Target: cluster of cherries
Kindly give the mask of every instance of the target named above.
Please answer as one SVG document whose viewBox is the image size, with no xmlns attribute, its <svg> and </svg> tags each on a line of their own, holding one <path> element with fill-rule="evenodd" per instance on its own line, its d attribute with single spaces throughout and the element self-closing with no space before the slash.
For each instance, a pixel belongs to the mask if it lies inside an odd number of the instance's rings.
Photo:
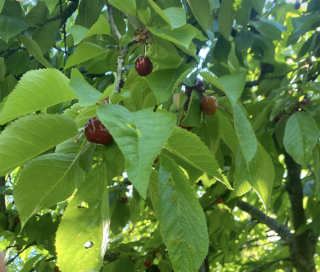
<svg viewBox="0 0 320 272">
<path fill-rule="evenodd" d="M 190 98 L 192 91 L 196 91 L 202 94 L 201 101 L 201 106 L 202 110 L 205 114 L 210 116 L 215 114 L 218 108 L 218 101 L 216 97 L 212 96 L 207 96 L 203 95 L 206 89 L 205 85 L 204 85 L 203 81 L 198 78 L 197 77 L 193 86 L 185 86 L 185 93 L 188 98 L 185 102 L 184 105 L 184 111 L 187 112 L 189 105 L 190 102 Z M 182 128 L 188 130 L 188 131 L 192 129 L 194 127 L 185 127 L 181 125 L 178 125 Z M 184 119 L 184 117 L 180 119 L 180 124 Z"/>
</svg>

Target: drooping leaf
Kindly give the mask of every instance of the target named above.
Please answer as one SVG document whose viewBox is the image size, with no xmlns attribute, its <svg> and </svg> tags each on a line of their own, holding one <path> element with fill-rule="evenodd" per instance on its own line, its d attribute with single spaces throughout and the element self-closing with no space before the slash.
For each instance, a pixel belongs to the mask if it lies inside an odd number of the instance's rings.
<svg viewBox="0 0 320 272">
<path fill-rule="evenodd" d="M 199 138 L 199 137 L 192 133 L 180 128 L 175 128 L 172 134 L 165 144 L 165 148 L 182 159 L 187 162 L 194 167 L 212 176 L 226 185 L 229 189 L 233 190 L 227 179 L 223 174 L 214 156 Z M 188 148 L 185 147 L 188 146 Z"/>
<path fill-rule="evenodd" d="M 75 22 L 76 25 L 80 25 L 89 29 L 93 26 L 94 23 L 98 20 L 101 10 L 100 4 L 98 0 L 82 0 L 80 3 L 78 10 L 78 14 L 76 19 Z"/>
<path fill-rule="evenodd" d="M 172 95 L 173 90 L 177 87 L 184 78 L 191 72 L 193 68 L 188 65 L 184 64 L 175 69 L 169 69 L 156 71 L 147 76 L 146 79 L 152 91 L 156 97 L 158 105 L 167 101 Z"/>
<path fill-rule="evenodd" d="M 100 15 L 98 20 L 89 30 L 83 38 L 84 39 L 89 37 L 93 35 L 100 34 L 109 34 L 111 33 L 109 24 L 106 18 L 102 15 Z"/>
<path fill-rule="evenodd" d="M 43 209 L 49 208 L 59 202 L 62 201 L 71 196 L 76 187 L 79 178 L 80 172 L 76 158 L 76 155 L 57 154 L 49 154 L 38 157 L 31 161 L 22 171 L 17 184 L 15 187 L 13 192 L 16 206 L 20 216 L 23 226 L 30 217 Z"/>
<path fill-rule="evenodd" d="M 53 68 L 53 66 L 44 58 L 41 50 L 39 46 L 36 41 L 29 37 L 24 35 L 20 35 L 19 38 L 20 42 L 22 42 L 27 49 L 30 54 L 34 56 L 34 58 L 47 68 Z"/>
<path fill-rule="evenodd" d="M 201 265 L 207 253 L 209 244 L 208 233 L 204 213 L 197 199 L 195 194 L 183 173 L 177 164 L 173 160 L 168 157 L 162 157 L 160 161 L 161 162 L 158 187 L 158 216 L 160 223 L 160 231 L 164 242 L 168 250 L 169 254 L 174 270 L 178 272 L 197 271 Z"/>
<path fill-rule="evenodd" d="M 162 10 L 158 5 L 157 3 L 152 0 L 148 0 L 148 1 L 151 6 L 155 11 L 160 16 L 171 26 L 171 29 L 175 29 L 180 27 L 184 25 L 186 22 L 186 14 L 183 8 L 175 7 L 170 7 L 166 9 Z"/>
<path fill-rule="evenodd" d="M 71 79 L 69 85 L 70 87 L 76 94 L 79 101 L 79 105 L 82 106 L 90 106 L 98 102 L 100 97 L 101 97 L 101 93 L 97 90 L 84 79 L 82 75 L 79 71 L 78 69 L 72 69 L 71 75 Z"/>
<path fill-rule="evenodd" d="M 147 186 L 153 163 L 159 152 L 170 135 L 175 125 L 175 117 L 168 112 L 162 111 L 153 112 L 151 108 L 132 113 L 125 108 L 119 105 L 114 105 L 108 104 L 99 106 L 97 110 L 98 115 L 103 124 L 107 127 L 110 132 L 119 146 L 124 155 L 126 168 L 129 179 L 140 194 L 144 199 L 146 196 Z"/>
<path fill-rule="evenodd" d="M 313 149 L 318 141 L 319 135 L 317 126 L 313 118 L 309 115 L 301 112 L 297 112 L 291 115 L 286 124 L 284 136 L 284 146 L 286 150 L 292 157 L 296 162 L 304 166 L 308 165 L 310 163 Z"/>
<path fill-rule="evenodd" d="M 111 262 L 106 265 L 102 271 L 103 272 L 115 272 L 120 271 L 133 272 L 135 269 L 134 264 L 130 259 L 126 259 L 120 258 L 115 261 Z"/>
<path fill-rule="evenodd" d="M 59 1 L 60 0 L 45 0 L 45 2 L 46 4 L 50 14 L 51 14 L 55 7 Z"/>
<path fill-rule="evenodd" d="M 35 70 L 27 72 L 19 81 L 15 89 L 8 97 L 0 116 L 0 124 L 4 124 L 16 118 L 63 102 L 77 98 L 75 94 L 69 87 L 69 79 L 62 73 L 58 70 L 52 69 L 42 69 L 40 70 Z"/>
<path fill-rule="evenodd" d="M 234 12 L 235 14 L 233 4 L 234 4 L 234 0 L 223 0 L 219 9 L 218 20 L 219 26 L 221 33 L 226 40 L 229 40 L 231 33 L 233 22 Z"/>
<path fill-rule="evenodd" d="M 77 47 L 76 51 L 69 57 L 67 61 L 64 69 L 66 69 L 78 64 L 79 64 L 95 57 L 105 52 L 104 51 L 100 46 L 89 42 L 84 42 L 80 44 Z"/>
<path fill-rule="evenodd" d="M 78 131 L 75 122 L 69 116 L 49 115 L 35 115 L 33 116 L 27 116 L 19 119 L 8 126 L 6 128 L 0 135 L 0 174 L 2 177 L 26 161 L 34 157 L 51 148 L 75 135 Z"/>
<path fill-rule="evenodd" d="M 216 9 L 220 7 L 219 1 L 215 0 L 209 1 L 203 1 L 200 5 L 198 0 L 187 0 L 188 3 L 195 17 L 202 28 L 205 32 L 207 32 L 209 25 L 213 22 L 213 18 L 209 12 L 207 11 L 209 10 Z"/>
<path fill-rule="evenodd" d="M 136 1 L 134 0 L 124 0 L 120 1 L 116 0 L 109 0 L 110 4 L 114 6 L 116 8 L 124 12 L 132 15 L 136 15 Z"/>
<path fill-rule="evenodd" d="M 234 122 L 236 133 L 238 137 L 240 146 L 244 157 L 247 162 L 250 162 L 254 156 L 257 150 L 257 140 L 253 129 L 251 125 L 241 107 L 237 104 L 233 106 L 234 118 Z"/>
<path fill-rule="evenodd" d="M 244 89 L 246 79 L 246 75 L 244 72 L 240 72 L 235 74 L 223 76 L 218 79 L 219 83 L 223 86 L 225 92 L 232 105 L 235 106 L 235 105 L 237 101 Z"/>
<path fill-rule="evenodd" d="M 110 219 L 109 216 L 109 196 L 108 194 L 105 165 L 95 167 L 80 185 L 76 193 L 73 198 L 69 203 L 67 208 L 63 216 L 57 232 L 56 245 L 58 256 L 58 265 L 61 270 L 66 270 L 72 272 L 95 270 L 99 271 L 102 265 L 104 255 L 106 250 Z"/>
</svg>

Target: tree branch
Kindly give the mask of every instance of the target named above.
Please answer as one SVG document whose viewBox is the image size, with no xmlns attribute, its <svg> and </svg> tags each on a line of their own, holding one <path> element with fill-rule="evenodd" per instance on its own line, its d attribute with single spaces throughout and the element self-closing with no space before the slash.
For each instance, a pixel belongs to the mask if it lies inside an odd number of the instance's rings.
<svg viewBox="0 0 320 272">
<path fill-rule="evenodd" d="M 262 212 L 258 209 L 245 202 L 241 201 L 240 200 L 237 204 L 237 205 L 240 209 L 248 213 L 253 217 L 263 224 L 267 225 L 268 227 L 278 233 L 281 238 L 289 244 L 291 243 L 293 238 L 293 234 L 290 233 L 290 229 L 287 227 L 281 224 L 276 220 L 268 216 L 264 213 Z"/>
<path fill-rule="evenodd" d="M 266 266 L 268 266 L 281 261 L 290 261 L 290 258 L 288 257 L 286 258 L 282 258 L 278 259 L 268 262 L 256 267 L 251 270 L 250 271 L 250 272 L 254 272 L 261 271 L 260 269 Z"/>
<path fill-rule="evenodd" d="M 138 31 L 139 28 L 137 26 L 129 16 L 125 13 L 121 11 L 120 10 L 120 14 L 126 19 L 127 19 L 127 20 L 134 29 L 136 31 Z"/>
<path fill-rule="evenodd" d="M 122 73 L 123 66 L 125 58 L 126 53 L 128 52 L 129 47 L 136 43 L 138 43 L 134 40 L 130 42 L 123 47 L 118 57 L 117 62 L 117 67 L 118 65 L 117 72 L 117 76 L 116 83 L 114 88 L 114 92 L 117 93 L 119 93 L 120 86 Z"/>
<path fill-rule="evenodd" d="M 69 4 L 67 8 L 61 13 L 54 17 L 48 19 L 41 23 L 37 24 L 38 27 L 41 27 L 50 22 L 56 21 L 57 20 L 62 19 L 62 24 L 64 24 L 71 15 L 77 10 L 78 6 L 79 0 L 74 1 L 76 2 L 69 2 Z M 38 28 L 36 27 L 29 27 L 30 30 Z"/>
<path fill-rule="evenodd" d="M 108 15 L 110 26 L 113 31 L 119 40 L 122 36 L 119 31 L 115 23 L 113 15 L 113 8 L 111 4 L 107 1 L 106 3 Z"/>
<path fill-rule="evenodd" d="M 0 212 L 2 212 L 6 210 L 5 199 L 5 195 L 0 195 Z M 0 187 L 1 187 L 5 186 L 6 182 L 4 175 L 3 177 L 0 177 Z"/>
</svg>

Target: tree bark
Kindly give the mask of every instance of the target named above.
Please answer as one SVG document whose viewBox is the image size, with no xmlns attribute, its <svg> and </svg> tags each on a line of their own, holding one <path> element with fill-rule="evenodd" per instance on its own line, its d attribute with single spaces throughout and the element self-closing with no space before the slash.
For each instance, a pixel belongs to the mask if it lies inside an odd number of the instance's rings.
<svg viewBox="0 0 320 272">
<path fill-rule="evenodd" d="M 287 166 L 288 175 L 287 178 L 287 184 L 286 188 L 288 193 L 291 204 L 292 219 L 292 223 L 295 233 L 301 226 L 306 225 L 306 220 L 303 205 L 303 195 L 301 177 L 300 179 L 301 171 L 301 166 L 295 162 L 289 154 L 285 154 L 285 162 Z M 316 239 L 311 228 L 298 235 L 294 235 L 294 239 L 290 245 L 291 258 L 293 266 L 297 269 L 297 272 L 316 272 L 314 260 L 315 249 L 316 243 Z"/>
<path fill-rule="evenodd" d="M 0 195 L 0 212 L 3 211 L 7 210 L 6 209 L 5 201 L 5 197 L 4 195 Z M 1 187 L 5 186 L 6 182 L 5 177 L 0 177 L 0 187 Z"/>
</svg>

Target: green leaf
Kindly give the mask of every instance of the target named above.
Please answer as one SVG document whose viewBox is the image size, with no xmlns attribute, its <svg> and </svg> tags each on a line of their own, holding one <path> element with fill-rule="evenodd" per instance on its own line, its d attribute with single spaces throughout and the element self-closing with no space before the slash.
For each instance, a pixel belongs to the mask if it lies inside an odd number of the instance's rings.
<svg viewBox="0 0 320 272">
<path fill-rule="evenodd" d="M 89 30 L 86 28 L 82 26 L 78 25 L 72 25 L 68 30 L 71 34 L 73 38 L 74 44 L 75 45 L 79 44 L 83 39 L 86 35 L 86 34 Z"/>
<path fill-rule="evenodd" d="M 56 41 L 56 35 L 58 30 L 60 26 L 60 22 L 58 21 L 54 21 L 56 22 L 51 22 L 46 24 L 42 27 L 38 28 L 37 30 L 32 37 L 34 41 L 38 44 L 41 50 L 42 54 L 45 54 L 48 50 L 52 48 Z"/>
<path fill-rule="evenodd" d="M 243 156 L 241 149 L 238 149 L 235 162 L 235 167 L 236 167 L 234 176 L 235 186 L 235 190 L 231 194 L 231 198 L 242 195 L 248 192 L 253 187 L 259 196 L 266 210 L 268 210 L 270 203 L 275 175 L 275 171 L 272 160 L 270 156 L 260 144 L 258 144 L 258 148 L 256 154 L 252 160 L 248 164 Z"/>
<path fill-rule="evenodd" d="M 121 105 L 100 105 L 97 110 L 100 119 L 110 132 L 123 153 L 125 157 L 125 164 L 129 179 L 140 194 L 145 200 L 146 196 L 147 186 L 153 163 L 159 152 L 162 148 L 165 142 L 170 135 L 175 125 L 175 116 L 165 111 L 161 111 L 153 112 L 151 108 L 132 113 Z"/>
<path fill-rule="evenodd" d="M 44 209 L 49 208 L 59 202 L 62 201 L 71 196 L 76 187 L 80 173 L 79 174 L 78 160 L 76 160 L 76 155 L 57 154 L 49 154 L 38 157 L 28 163 L 26 167 L 22 171 L 17 184 L 14 188 L 13 193 L 15 202 L 23 226 L 31 216 Z"/>
<path fill-rule="evenodd" d="M 122 1 L 114 0 L 109 0 L 110 4 L 116 8 L 124 12 L 132 15 L 136 15 L 136 1 L 134 0 L 120 0 Z"/>
<path fill-rule="evenodd" d="M 209 11 L 212 11 L 213 8 L 216 9 L 220 7 L 219 1 L 215 0 L 206 1 L 202 1 L 200 5 L 198 0 L 187 0 L 188 3 L 196 19 L 204 31 L 207 32 L 208 27 L 213 23 L 213 17 Z"/>
<path fill-rule="evenodd" d="M 170 99 L 174 90 L 182 81 L 192 70 L 193 68 L 188 65 L 184 64 L 175 69 L 171 69 L 159 70 L 152 73 L 146 77 L 146 79 L 152 91 L 156 97 L 158 105 Z"/>
<path fill-rule="evenodd" d="M 114 204 L 113 208 L 113 212 L 112 212 L 110 229 L 114 235 L 118 235 L 122 232 L 123 228 L 127 225 L 130 217 L 130 211 L 128 206 L 123 203 L 122 203 L 119 201 L 118 201 Z"/>
<path fill-rule="evenodd" d="M 203 112 L 201 106 L 201 102 L 202 94 L 196 91 L 192 91 L 190 98 L 190 101 L 188 107 L 187 113 L 185 117 L 181 123 L 180 124 L 185 127 L 198 127 L 203 120 Z"/>
<path fill-rule="evenodd" d="M 320 156 L 319 145 L 317 145 L 313 150 L 313 162 L 315 177 L 316 186 L 315 187 L 315 196 L 317 201 L 319 201 L 320 199 Z"/>
<path fill-rule="evenodd" d="M 201 265 L 208 251 L 209 243 L 206 221 L 203 210 L 195 194 L 179 166 L 173 160 L 168 157 L 162 157 L 161 162 L 158 189 L 158 200 L 159 212 L 158 216 L 161 234 L 164 242 L 168 250 L 169 254 L 174 270 L 178 272 L 184 272 L 197 271 Z"/>
<path fill-rule="evenodd" d="M 23 31 L 27 29 L 29 26 L 27 23 L 20 19 L 14 17 L 10 17 L 5 15 L 0 15 L 0 36 L 4 41 L 8 42 L 10 38 L 15 36 L 19 34 Z"/>
<path fill-rule="evenodd" d="M 298 164 L 306 166 L 310 163 L 313 149 L 316 145 L 318 140 L 318 129 L 316 124 L 314 120 L 311 116 L 306 113 L 298 112 L 292 114 L 286 124 L 284 136 L 284 146 L 286 150 Z"/>
<path fill-rule="evenodd" d="M 253 21 L 252 19 L 250 22 L 261 34 L 268 38 L 272 40 L 280 40 L 281 38 L 282 33 L 287 29 L 287 27 L 275 22 L 274 21 L 263 18 L 258 18 L 260 19 Z"/>
<path fill-rule="evenodd" d="M 184 26 L 177 28 L 173 30 L 168 26 L 166 26 L 161 28 L 153 27 L 149 27 L 149 29 L 154 35 L 169 41 L 181 46 L 185 48 L 185 49 L 189 49 L 190 46 L 192 42 L 192 39 L 196 37 L 197 33 L 195 29 L 190 25 L 189 24 L 185 24 Z"/>
<path fill-rule="evenodd" d="M 159 16 L 171 26 L 171 29 L 175 29 L 180 27 L 184 25 L 186 22 L 186 14 L 183 8 L 174 7 L 170 7 L 166 9 L 162 10 L 153 0 L 148 0 L 148 1 L 151 6 Z"/>
<path fill-rule="evenodd" d="M 100 15 L 98 20 L 89 30 L 86 34 L 83 39 L 87 38 L 93 35 L 100 34 L 104 34 L 109 35 L 111 32 L 109 24 L 106 18 L 102 15 Z"/>
<path fill-rule="evenodd" d="M 52 69 L 42 69 L 40 70 L 34 70 L 28 72 L 22 76 L 13 92 L 9 96 L 0 115 L 0 124 L 4 124 L 16 118 L 63 102 L 77 98 L 75 94 L 69 87 L 69 79 L 62 73 L 58 70 Z"/>
<path fill-rule="evenodd" d="M 36 41 L 29 37 L 24 35 L 20 35 L 18 38 L 24 45 L 27 49 L 30 54 L 34 56 L 34 58 L 38 61 L 44 66 L 48 68 L 53 68 L 53 66 L 44 58 L 41 50 L 39 46 Z"/>
<path fill-rule="evenodd" d="M 59 1 L 60 0 L 44 0 L 49 11 L 49 14 L 51 14 L 55 7 Z"/>
<path fill-rule="evenodd" d="M 76 94 L 79 101 L 79 105 L 82 106 L 90 106 L 98 102 L 100 97 L 101 97 L 101 93 L 92 86 L 87 82 L 79 71 L 78 69 L 72 69 L 71 75 L 71 79 L 69 85 L 70 87 Z"/>
<path fill-rule="evenodd" d="M 7 126 L 5 130 L 0 135 L 0 174 L 2 177 L 26 161 L 38 155 L 64 141 L 75 135 L 78 130 L 74 121 L 69 116 L 49 115 L 35 115 L 33 116 L 28 116 L 21 118 Z"/>
<path fill-rule="evenodd" d="M 226 40 L 230 40 L 229 39 L 231 32 L 234 18 L 234 14 L 235 14 L 233 6 L 234 4 L 234 0 L 223 0 L 219 9 L 218 18 L 218 22 L 221 33 Z"/>
<path fill-rule="evenodd" d="M 115 261 L 111 262 L 106 265 L 102 271 L 103 272 L 117 272 L 121 271 L 126 272 L 133 272 L 135 269 L 135 267 L 133 263 L 130 259 L 126 258 L 120 258 Z"/>
<path fill-rule="evenodd" d="M 105 52 L 101 47 L 95 44 L 88 42 L 83 42 L 77 46 L 76 50 L 68 59 L 65 66 L 64 71 L 68 68 L 88 60 L 93 58 Z"/>
<path fill-rule="evenodd" d="M 212 176 L 221 182 L 225 184 L 228 188 L 232 190 L 232 188 L 227 179 L 222 173 L 214 156 L 199 138 L 199 137 L 192 133 L 180 128 L 175 128 L 172 134 L 165 144 L 165 148 L 182 159 L 188 163 L 192 166 Z"/>
<path fill-rule="evenodd" d="M 78 14 L 76 19 L 75 22 L 76 25 L 80 25 L 85 27 L 89 29 L 90 28 L 92 27 L 94 23 L 98 20 L 101 10 L 100 3 L 96 0 L 81 0 L 78 10 Z"/>
<path fill-rule="evenodd" d="M 60 270 L 73 272 L 94 270 L 99 271 L 102 265 L 104 255 L 106 251 L 109 226 L 109 197 L 107 187 L 106 172 L 105 165 L 95 167 L 80 185 L 72 200 L 70 201 L 61 221 L 57 232 L 56 245 L 58 256 L 58 265 Z M 87 242 L 92 243 L 90 248 L 85 248 Z"/>
<path fill-rule="evenodd" d="M 0 14 L 4 6 L 5 2 L 5 0 L 0 0 Z"/>
<path fill-rule="evenodd" d="M 257 140 L 253 129 L 251 125 L 241 107 L 237 104 L 233 107 L 234 117 L 234 121 L 236 133 L 238 137 L 241 150 L 246 161 L 246 162 L 250 162 L 254 156 L 257 150 Z"/>
<path fill-rule="evenodd" d="M 218 79 L 219 83 L 223 86 L 223 89 L 232 105 L 235 106 L 239 97 L 240 97 L 242 92 L 243 92 L 245 86 L 246 76 L 245 72 L 239 72 L 239 73 L 223 76 Z"/>
<path fill-rule="evenodd" d="M 245 28 L 241 28 L 240 32 L 236 35 L 235 40 L 236 49 L 239 51 L 244 51 L 246 52 L 252 46 L 254 41 L 254 37 L 251 31 L 246 30 Z"/>
<path fill-rule="evenodd" d="M 4 81 L 5 79 L 6 72 L 6 68 L 5 61 L 3 57 L 0 57 L 0 81 Z"/>
<path fill-rule="evenodd" d="M 219 81 L 218 78 L 217 78 L 209 72 L 207 71 L 202 71 L 200 74 L 201 76 L 211 84 L 220 90 L 224 90 L 224 88 Z"/>
<path fill-rule="evenodd" d="M 138 16 L 143 24 L 147 25 L 148 21 L 149 22 L 151 14 L 150 8 L 149 7 L 145 10 L 138 10 L 137 13 L 138 11 Z"/>
</svg>

